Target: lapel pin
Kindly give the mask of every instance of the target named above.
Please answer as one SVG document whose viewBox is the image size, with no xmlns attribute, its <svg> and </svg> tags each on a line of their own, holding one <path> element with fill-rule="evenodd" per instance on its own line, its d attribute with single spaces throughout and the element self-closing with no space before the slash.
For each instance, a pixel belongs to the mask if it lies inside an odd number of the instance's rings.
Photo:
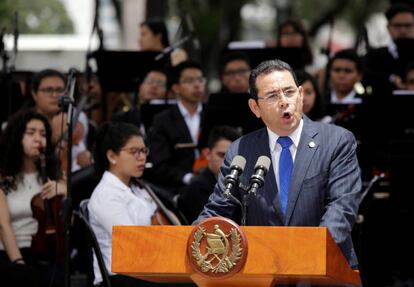
<svg viewBox="0 0 414 287">
<path fill-rule="evenodd" d="M 316 145 L 314 141 L 310 141 L 312 142 L 309 142 L 308 146 L 311 148 L 314 148 Z"/>
</svg>

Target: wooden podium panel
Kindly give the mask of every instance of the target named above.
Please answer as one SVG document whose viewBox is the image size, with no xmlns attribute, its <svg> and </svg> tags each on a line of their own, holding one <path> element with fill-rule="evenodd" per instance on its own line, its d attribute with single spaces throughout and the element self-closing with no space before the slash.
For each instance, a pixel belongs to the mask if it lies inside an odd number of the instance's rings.
<svg viewBox="0 0 414 287">
<path fill-rule="evenodd" d="M 241 227 L 246 235 L 248 243 L 248 254 L 245 266 L 235 276 L 225 279 L 208 279 L 194 272 L 191 268 L 186 254 L 188 237 L 194 227 L 190 226 L 113 226 L 112 268 L 113 272 L 140 278 L 145 280 L 157 282 L 189 282 L 193 281 L 199 286 L 272 286 L 276 284 L 323 284 L 336 285 L 343 284 L 360 285 L 360 279 L 359 272 L 352 270 L 325 227 L 299 227 L 247 226 Z"/>
</svg>

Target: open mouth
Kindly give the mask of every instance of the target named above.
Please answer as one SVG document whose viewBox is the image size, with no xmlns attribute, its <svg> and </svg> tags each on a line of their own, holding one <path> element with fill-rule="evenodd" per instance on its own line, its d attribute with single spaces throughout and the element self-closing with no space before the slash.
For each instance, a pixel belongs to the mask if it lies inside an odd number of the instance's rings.
<svg viewBox="0 0 414 287">
<path fill-rule="evenodd" d="M 292 116 L 293 115 L 289 112 L 283 112 L 282 117 L 284 119 L 290 119 Z"/>
</svg>

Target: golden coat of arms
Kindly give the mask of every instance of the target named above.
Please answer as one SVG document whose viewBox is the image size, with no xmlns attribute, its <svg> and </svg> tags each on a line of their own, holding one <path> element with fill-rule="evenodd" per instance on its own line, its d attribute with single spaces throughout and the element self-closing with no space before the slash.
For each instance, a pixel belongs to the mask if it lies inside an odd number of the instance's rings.
<svg viewBox="0 0 414 287">
<path fill-rule="evenodd" d="M 204 221 L 195 227 L 189 238 L 188 251 L 188 255 L 194 269 L 203 276 L 221 278 L 230 276 L 237 272 L 241 269 L 245 262 L 247 254 L 247 243 L 246 238 L 237 224 L 230 220 L 222 217 L 213 217 Z"/>
</svg>

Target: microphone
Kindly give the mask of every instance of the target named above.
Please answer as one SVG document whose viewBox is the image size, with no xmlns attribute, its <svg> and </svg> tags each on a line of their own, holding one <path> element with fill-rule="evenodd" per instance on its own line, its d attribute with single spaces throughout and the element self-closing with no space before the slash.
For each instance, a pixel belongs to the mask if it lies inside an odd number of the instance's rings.
<svg viewBox="0 0 414 287">
<path fill-rule="evenodd" d="M 251 177 L 249 181 L 250 181 L 250 184 L 249 193 L 253 193 L 256 197 L 257 190 L 264 185 L 264 178 L 266 175 L 270 166 L 271 162 L 271 160 L 266 156 L 260 156 L 258 159 L 254 168 L 254 173 Z"/>
<path fill-rule="evenodd" d="M 68 77 L 67 75 L 68 83 L 69 84 L 74 77 L 75 77 L 78 72 L 79 72 L 77 68 L 73 67 L 70 67 L 68 71 Z"/>
<path fill-rule="evenodd" d="M 185 22 L 187 25 L 190 35 L 191 39 L 192 37 L 192 41 L 194 48 L 194 49 L 199 50 L 201 46 L 199 40 L 196 36 L 194 26 L 190 15 L 188 14 L 190 13 L 185 12 L 184 14 L 184 18 Z"/>
<path fill-rule="evenodd" d="M 225 186 L 224 195 L 226 198 L 230 198 L 232 196 L 231 194 L 231 190 L 237 185 L 239 181 L 239 177 L 242 173 L 244 169 L 246 164 L 246 160 L 243 156 L 237 155 L 233 158 L 230 168 L 230 172 L 229 174 L 225 176 L 224 183 Z"/>
</svg>

